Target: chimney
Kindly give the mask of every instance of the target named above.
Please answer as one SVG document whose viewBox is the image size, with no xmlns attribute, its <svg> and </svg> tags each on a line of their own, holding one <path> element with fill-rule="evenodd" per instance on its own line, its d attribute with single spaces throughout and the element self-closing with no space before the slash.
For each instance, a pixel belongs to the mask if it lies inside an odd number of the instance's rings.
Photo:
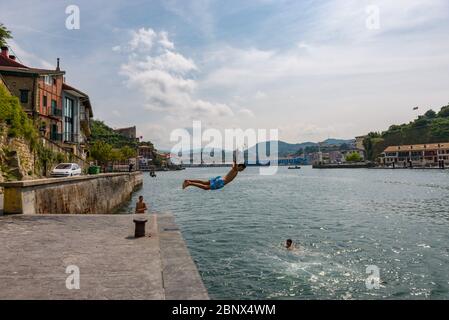
<svg viewBox="0 0 449 320">
<path fill-rule="evenodd" d="M 15 61 L 16 59 L 17 58 L 13 55 L 9 55 L 9 59 L 10 59 Z"/>
<path fill-rule="evenodd" d="M 1 55 L 5 57 L 8 57 L 8 47 L 4 46 L 2 47 L 1 48 Z"/>
<path fill-rule="evenodd" d="M 56 71 L 60 71 L 60 58 L 57 58 L 57 64 Z"/>
</svg>

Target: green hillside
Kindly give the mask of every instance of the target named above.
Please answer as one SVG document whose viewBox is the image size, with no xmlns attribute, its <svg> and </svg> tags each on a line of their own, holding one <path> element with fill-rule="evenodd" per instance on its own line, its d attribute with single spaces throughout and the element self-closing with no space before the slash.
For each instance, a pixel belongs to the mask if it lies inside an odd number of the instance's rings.
<svg viewBox="0 0 449 320">
<path fill-rule="evenodd" d="M 98 161 L 103 164 L 109 161 L 117 161 L 126 160 L 137 156 L 137 147 L 143 145 L 152 147 L 152 157 L 154 165 L 159 166 L 162 162 L 161 158 L 157 153 L 151 141 L 140 142 L 135 139 L 128 138 L 116 132 L 100 120 L 93 120 L 91 124 L 90 149 L 90 158 Z"/>
<path fill-rule="evenodd" d="M 103 122 L 99 120 L 93 120 L 91 124 L 91 135 L 90 139 L 91 145 L 98 141 L 104 142 L 112 146 L 112 148 L 116 148 L 119 149 L 125 146 L 128 146 L 136 149 L 139 143 L 134 139 L 130 139 L 116 132 L 108 126 Z"/>
<path fill-rule="evenodd" d="M 387 130 L 383 132 L 370 132 L 364 142 L 364 146 L 366 150 L 368 159 L 375 160 L 383 151 L 387 147 L 393 145 L 421 144 L 432 143 L 449 142 L 449 105 L 442 107 L 438 113 L 432 110 L 427 111 L 424 115 L 419 116 L 418 119 L 406 124 L 397 125 L 393 125 Z"/>
</svg>

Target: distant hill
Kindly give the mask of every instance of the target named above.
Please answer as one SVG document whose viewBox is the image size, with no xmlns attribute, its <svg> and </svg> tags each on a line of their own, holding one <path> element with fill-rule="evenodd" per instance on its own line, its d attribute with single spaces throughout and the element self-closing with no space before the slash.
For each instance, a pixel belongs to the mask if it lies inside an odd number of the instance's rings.
<svg viewBox="0 0 449 320">
<path fill-rule="evenodd" d="M 310 147 L 318 147 L 320 143 L 309 142 L 297 143 L 289 143 L 282 141 L 278 141 L 278 153 L 279 157 L 284 157 L 297 154 L 301 150 Z M 345 144 L 351 144 L 355 140 L 335 139 L 327 139 L 320 144 L 323 145 L 332 145 L 339 146 Z M 259 143 L 259 149 L 261 149 L 262 144 L 266 144 L 265 148 L 268 152 L 269 149 L 272 142 L 265 142 Z M 256 146 L 253 146 L 248 149 L 249 154 L 256 154 Z"/>
<path fill-rule="evenodd" d="M 289 143 L 282 141 L 278 141 L 278 153 L 279 157 L 284 157 L 297 154 L 301 150 L 310 147 L 318 147 L 320 143 L 312 142 L 293 143 Z M 350 139 L 337 139 L 331 138 L 321 142 L 321 146 L 339 146 L 345 144 L 351 145 L 355 140 Z M 261 151 L 264 146 L 269 153 L 270 144 L 275 141 L 269 141 L 267 142 L 262 142 L 258 144 Z M 256 145 L 255 145 L 245 150 L 245 155 L 248 151 L 250 155 L 254 156 L 256 153 Z M 211 147 L 203 149 L 203 154 L 205 154 L 212 151 Z M 202 149 L 194 149 L 193 152 L 194 155 L 199 155 Z M 214 151 L 217 154 L 221 153 L 223 149 L 215 148 Z M 232 154 L 232 151 L 226 149 L 226 155 Z M 265 144 L 265 146 L 262 145 Z"/>
<path fill-rule="evenodd" d="M 355 142 L 355 139 L 338 139 L 330 138 L 323 141 L 322 144 L 333 145 L 340 146 L 338 145 L 347 144 L 351 144 Z"/>
</svg>

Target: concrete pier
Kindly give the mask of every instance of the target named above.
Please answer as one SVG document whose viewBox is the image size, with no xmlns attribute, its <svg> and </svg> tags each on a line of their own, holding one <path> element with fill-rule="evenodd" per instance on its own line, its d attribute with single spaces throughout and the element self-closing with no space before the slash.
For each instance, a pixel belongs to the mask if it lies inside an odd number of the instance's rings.
<svg viewBox="0 0 449 320">
<path fill-rule="evenodd" d="M 0 258 L 0 299 L 167 299 L 171 300 L 190 299 L 208 299 L 208 294 L 171 213 L 170 214 L 144 215 L 148 220 L 146 231 L 152 237 L 134 238 L 134 226 L 133 219 L 137 215 L 20 215 L 0 217 Z M 67 289 L 66 282 L 72 283 L 75 268 L 79 268 L 79 289 Z"/>
<path fill-rule="evenodd" d="M 125 202 L 131 198 L 132 192 L 141 187 L 143 183 L 142 173 L 138 172 L 131 173 L 110 173 L 94 175 L 60 178 L 56 178 L 22 181 L 1 183 L 0 186 L 4 188 L 4 193 L 3 210 L 5 214 L 92 214 L 111 213 Z"/>
</svg>

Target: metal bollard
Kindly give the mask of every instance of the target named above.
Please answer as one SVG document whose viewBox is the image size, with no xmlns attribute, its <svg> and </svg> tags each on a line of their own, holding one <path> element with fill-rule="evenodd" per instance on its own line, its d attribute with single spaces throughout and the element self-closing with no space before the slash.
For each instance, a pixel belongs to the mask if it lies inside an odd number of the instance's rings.
<svg viewBox="0 0 449 320">
<path fill-rule="evenodd" d="M 133 221 L 135 224 L 135 238 L 144 237 L 145 235 L 145 225 L 148 220 L 146 219 L 134 219 Z"/>
</svg>

